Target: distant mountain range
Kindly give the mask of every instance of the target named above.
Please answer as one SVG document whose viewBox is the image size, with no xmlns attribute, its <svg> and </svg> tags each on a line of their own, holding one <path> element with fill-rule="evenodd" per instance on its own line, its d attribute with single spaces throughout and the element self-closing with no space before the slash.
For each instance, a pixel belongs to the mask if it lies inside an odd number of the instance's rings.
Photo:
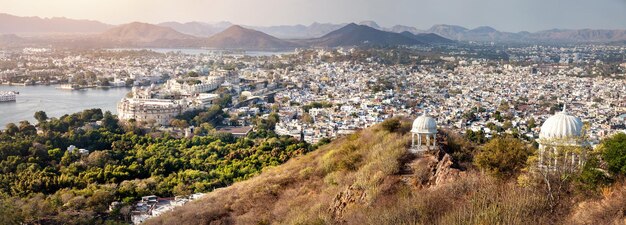
<svg viewBox="0 0 626 225">
<path fill-rule="evenodd" d="M 461 41 L 496 42 L 516 42 L 520 43 L 545 42 L 576 43 L 608 43 L 626 41 L 626 30 L 613 30 L 585 29 L 573 30 L 557 29 L 542 31 L 532 33 L 528 32 L 519 32 L 515 33 L 509 32 L 502 32 L 487 26 L 483 26 L 472 29 L 468 29 L 460 26 L 450 25 L 436 25 L 425 31 L 438 34 L 449 39 Z"/>
<path fill-rule="evenodd" d="M 22 17 L 1 13 L 0 14 L 0 34 L 15 34 L 28 35 L 51 34 L 84 33 L 99 33 L 114 26 L 91 20 L 79 20 L 64 18 L 58 18 Z"/>
<path fill-rule="evenodd" d="M 434 44 L 434 43 L 419 36 L 413 35 L 409 36 L 398 33 L 389 32 L 376 29 L 372 27 L 364 25 L 358 25 L 354 23 L 351 23 L 337 30 L 331 32 L 319 38 L 305 40 L 304 43 L 314 46 L 330 47 L 347 46 L 383 46 L 406 45 Z"/>
<path fill-rule="evenodd" d="M 347 24 L 314 23 L 309 25 L 259 26 L 236 26 L 228 22 L 211 23 L 197 22 L 180 23 L 176 22 L 164 22 L 156 25 L 138 22 L 115 26 L 96 21 L 59 18 L 21 17 L 0 13 L 0 46 L 17 47 L 32 44 L 46 45 L 52 43 L 66 46 L 97 47 L 200 47 L 242 49 L 279 49 L 312 46 L 329 47 L 375 45 L 381 46 L 398 45 L 442 44 L 458 41 L 497 42 L 532 43 L 544 42 L 561 43 L 612 43 L 621 44 L 626 43 L 626 30 L 596 30 L 592 29 L 570 30 L 555 29 L 537 32 L 503 32 L 487 26 L 483 26 L 472 29 L 454 25 L 436 25 L 427 30 L 421 30 L 410 26 L 398 25 L 391 27 L 383 27 L 372 21 L 363 21 L 357 24 L 353 23 Z"/>
</svg>

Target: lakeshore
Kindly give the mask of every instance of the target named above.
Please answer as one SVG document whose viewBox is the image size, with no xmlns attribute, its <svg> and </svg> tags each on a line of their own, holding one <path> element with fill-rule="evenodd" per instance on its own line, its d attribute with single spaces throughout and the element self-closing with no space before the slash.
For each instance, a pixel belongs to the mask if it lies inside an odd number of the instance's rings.
<svg viewBox="0 0 626 225">
<path fill-rule="evenodd" d="M 86 109 L 95 108 L 100 108 L 104 111 L 110 111 L 115 114 L 117 102 L 129 92 L 131 88 L 94 88 L 82 89 L 79 91 L 57 89 L 58 85 L 9 86 L 5 85 L 0 85 L 0 91 L 15 91 L 21 93 L 17 96 L 16 101 L 0 103 L 0 127 L 4 127 L 8 123 L 16 123 L 23 120 L 27 120 L 34 124 L 35 121 L 33 116 L 36 111 L 43 110 L 51 117 L 59 117 L 63 115 Z"/>
</svg>

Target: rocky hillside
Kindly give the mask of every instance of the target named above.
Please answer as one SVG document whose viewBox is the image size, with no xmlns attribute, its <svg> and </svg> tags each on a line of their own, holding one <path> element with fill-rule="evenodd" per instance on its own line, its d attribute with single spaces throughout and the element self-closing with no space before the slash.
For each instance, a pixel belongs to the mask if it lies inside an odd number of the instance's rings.
<svg viewBox="0 0 626 225">
<path fill-rule="evenodd" d="M 147 225 L 160 224 L 565 224 L 586 224 L 599 218 L 608 223 L 624 221 L 623 211 L 626 207 L 619 199 L 624 199 L 626 195 L 623 187 L 611 192 L 611 200 L 567 191 L 549 197 L 542 185 L 523 184 L 515 175 L 509 179 L 498 179 L 480 172 L 469 164 L 454 159 L 453 155 L 462 156 L 461 151 L 467 143 L 455 135 L 441 135 L 439 141 L 441 149 L 432 153 L 419 156 L 407 154 L 411 136 L 407 134 L 408 122 L 392 131 L 384 126 L 377 126 L 340 139 L 302 157 L 293 159 L 285 164 L 265 171 L 254 178 L 214 191 L 204 198 L 190 203 L 173 211 L 147 221 Z M 610 215 L 605 214 L 603 210 L 610 211 Z"/>
</svg>

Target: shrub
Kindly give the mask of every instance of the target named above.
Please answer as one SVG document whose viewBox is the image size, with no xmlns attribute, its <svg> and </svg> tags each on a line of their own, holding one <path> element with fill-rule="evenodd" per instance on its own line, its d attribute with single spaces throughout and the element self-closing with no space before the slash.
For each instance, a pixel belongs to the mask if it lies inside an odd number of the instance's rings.
<svg viewBox="0 0 626 225">
<path fill-rule="evenodd" d="M 399 118 L 391 118 L 386 120 L 381 123 L 381 127 L 385 130 L 390 132 L 394 132 L 400 128 L 401 126 L 401 122 Z"/>
<path fill-rule="evenodd" d="M 481 152 L 476 155 L 475 160 L 476 166 L 483 170 L 484 170 L 499 178 L 506 178 L 519 172 L 526 164 L 527 159 L 533 152 L 521 140 L 510 137 L 496 137 L 484 145 Z"/>
<path fill-rule="evenodd" d="M 609 184 L 611 180 L 605 173 L 599 169 L 600 162 L 598 158 L 592 155 L 591 155 L 587 161 L 582 169 L 580 174 L 577 179 L 577 180 L 583 189 L 591 190 L 595 190 L 599 186 Z"/>
<path fill-rule="evenodd" d="M 457 163 L 462 164 L 462 166 L 467 166 L 463 164 L 468 164 L 472 162 L 473 157 L 474 153 L 474 147 L 470 141 L 462 136 L 458 135 L 454 133 L 449 133 L 444 133 L 446 140 L 444 148 L 446 152 L 450 153 L 452 157 Z"/>
<path fill-rule="evenodd" d="M 602 157 L 606 162 L 608 166 L 608 170 L 612 173 L 617 174 L 626 175 L 626 134 L 620 133 L 613 136 L 602 141 Z"/>
</svg>

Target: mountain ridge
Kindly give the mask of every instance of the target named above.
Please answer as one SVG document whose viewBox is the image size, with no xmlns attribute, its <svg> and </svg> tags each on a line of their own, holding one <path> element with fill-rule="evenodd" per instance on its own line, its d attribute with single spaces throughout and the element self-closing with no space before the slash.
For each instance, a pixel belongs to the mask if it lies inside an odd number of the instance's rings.
<svg viewBox="0 0 626 225">
<path fill-rule="evenodd" d="M 411 45 L 426 44 L 423 42 L 416 39 L 407 37 L 401 34 L 383 31 L 364 25 L 358 25 L 354 23 L 351 23 L 337 30 L 331 32 L 319 38 L 309 40 L 308 42 L 314 46 L 328 47 L 349 46 L 355 46 L 370 45 L 377 46 L 400 45 Z"/>
<path fill-rule="evenodd" d="M 40 46 L 50 44 L 67 46 L 100 47 L 112 46 L 125 47 L 199 47 L 217 47 L 244 49 L 250 47 L 258 49 L 313 46 L 322 47 L 377 45 L 408 45 L 442 43 L 452 43 L 428 34 L 431 33 L 455 41 L 463 41 L 513 43 L 594 43 L 621 44 L 626 43 L 626 29 L 553 29 L 535 32 L 504 32 L 488 26 L 481 26 L 470 29 L 455 25 L 437 24 L 426 30 L 421 30 L 411 26 L 397 25 L 390 27 L 382 27 L 374 21 L 362 21 L 359 29 L 351 29 L 361 34 L 337 34 L 348 25 L 353 26 L 357 23 L 344 24 L 314 23 L 307 25 L 251 26 L 241 25 L 241 27 L 261 32 L 265 35 L 253 32 L 246 32 L 256 38 L 246 39 L 253 44 L 244 44 L 244 37 L 240 35 L 236 37 L 241 41 L 226 41 L 224 37 L 219 41 L 212 37 L 232 26 L 230 22 L 207 23 L 194 21 L 185 23 L 167 22 L 152 25 L 149 29 L 140 27 L 129 28 L 122 31 L 112 32 L 127 24 L 115 26 L 92 20 L 78 20 L 59 17 L 48 18 L 15 16 L 0 12 L 0 34 L 17 34 L 17 37 L 5 37 L 2 44 L 6 46 L 26 46 L 30 44 Z M 28 35 L 33 35 L 40 38 L 32 38 Z M 140 23 L 147 27 L 149 23 Z M 373 28 L 369 31 L 364 27 Z M 98 40 L 106 42 L 100 44 Z"/>
<path fill-rule="evenodd" d="M 301 46 L 295 43 L 277 38 L 260 31 L 245 28 L 239 25 L 233 25 L 225 30 L 210 37 L 203 41 L 203 46 L 214 48 L 231 49 L 265 50 L 278 49 L 283 49 L 301 47 Z"/>
<path fill-rule="evenodd" d="M 31 17 L 22 17 L 4 13 L 0 13 L 0 33 L 7 34 L 28 34 L 30 35 L 35 34 L 58 33 L 98 33 L 110 28 L 114 26 L 94 20 L 80 20 L 61 17 L 43 18 L 35 16 Z"/>
</svg>

